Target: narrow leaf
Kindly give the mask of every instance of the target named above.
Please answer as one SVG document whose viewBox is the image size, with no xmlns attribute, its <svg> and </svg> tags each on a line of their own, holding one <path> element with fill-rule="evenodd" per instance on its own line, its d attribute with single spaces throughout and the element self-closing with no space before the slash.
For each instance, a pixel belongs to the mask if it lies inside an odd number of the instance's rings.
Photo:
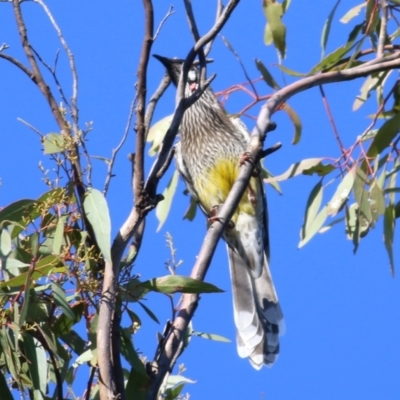
<svg viewBox="0 0 400 400">
<path fill-rule="evenodd" d="M 325 23 L 322 31 L 321 40 L 321 46 L 322 50 L 321 59 L 324 57 L 326 46 L 328 39 L 330 31 L 332 20 L 336 11 L 337 8 L 341 0 L 337 0 L 337 1 L 330 13 Z"/>
<path fill-rule="evenodd" d="M 308 159 L 305 159 L 296 163 L 291 165 L 286 172 L 278 176 L 276 176 L 272 178 L 268 178 L 264 180 L 267 184 L 268 183 L 275 181 L 283 181 L 303 173 L 303 171 L 308 169 L 319 164 L 323 159 L 324 158 L 312 158 Z"/>
<path fill-rule="evenodd" d="M 366 6 L 366 2 L 363 3 L 358 5 L 349 10 L 340 20 L 340 22 L 344 23 L 348 23 L 350 20 L 359 15 L 362 9 L 362 8 Z"/>
<path fill-rule="evenodd" d="M 271 74 L 265 66 L 260 60 L 257 59 L 255 60 L 257 68 L 260 72 L 262 75 L 264 80 L 271 88 L 276 90 L 280 89 L 280 87 Z"/>
<path fill-rule="evenodd" d="M 151 279 L 142 283 L 142 286 L 146 288 L 151 291 L 159 292 L 169 294 L 180 292 L 183 293 L 219 293 L 224 291 L 212 284 L 193 279 L 188 277 L 176 275 L 169 275 L 164 277 Z"/>
<path fill-rule="evenodd" d="M 400 114 L 397 114 L 392 118 L 386 121 L 379 129 L 373 140 L 367 153 L 367 157 L 373 158 L 380 154 L 388 147 L 389 147 L 392 141 L 398 133 L 400 129 Z"/>
<path fill-rule="evenodd" d="M 341 182 L 338 186 L 332 198 L 328 204 L 326 211 L 328 215 L 335 216 L 347 200 L 350 193 L 353 187 L 355 177 L 354 176 L 354 170 L 350 170 L 345 176 Z"/>
<path fill-rule="evenodd" d="M 157 228 L 157 232 L 159 231 L 165 222 L 169 214 L 173 198 L 175 194 L 178 183 L 179 174 L 177 170 L 175 170 L 173 175 L 163 193 L 164 200 L 160 201 L 157 205 L 156 210 L 156 214 L 158 221 L 159 219 L 159 224 Z"/>
<path fill-rule="evenodd" d="M 52 248 L 54 254 L 59 255 L 60 253 L 61 248 L 63 240 L 64 230 L 64 222 L 63 218 L 59 218 L 57 224 L 54 236 Z"/>
<path fill-rule="evenodd" d="M 384 218 L 384 241 L 386 249 L 388 254 L 391 272 L 394 277 L 395 270 L 393 251 L 394 230 L 395 224 L 395 210 L 393 204 L 389 204 L 385 211 Z"/>
<path fill-rule="evenodd" d="M 231 340 L 227 338 L 220 335 L 201 332 L 193 331 L 191 335 L 193 336 L 197 336 L 205 339 L 223 342 L 230 343 L 231 341 Z"/>
<path fill-rule="evenodd" d="M 157 153 L 166 133 L 170 126 L 172 121 L 173 116 L 169 115 L 154 124 L 149 130 L 146 140 L 152 144 L 149 150 L 149 156 L 153 156 Z"/>
<path fill-rule="evenodd" d="M 138 303 L 144 310 L 150 318 L 154 321 L 159 324 L 160 323 L 158 319 L 154 313 L 145 305 L 142 302 L 138 301 Z"/>
<path fill-rule="evenodd" d="M 0 256 L 3 257 L 8 257 L 10 253 L 11 253 L 12 247 L 11 237 L 9 233 L 6 229 L 2 229 L 1 231 L 0 229 Z"/>
<path fill-rule="evenodd" d="M 83 203 L 85 213 L 94 231 L 98 245 L 106 261 L 107 261 L 112 265 L 110 244 L 111 240 L 111 222 L 107 202 L 103 194 L 98 189 L 89 189 Z"/>
<path fill-rule="evenodd" d="M 268 24 L 272 37 L 274 45 L 278 51 L 281 58 L 285 58 L 286 48 L 286 28 L 281 19 L 283 15 L 283 11 L 282 4 L 276 2 L 272 2 L 264 0 L 263 8 Z"/>
<path fill-rule="evenodd" d="M 295 133 L 292 142 L 293 145 L 299 143 L 301 136 L 302 128 L 302 124 L 300 119 L 298 115 L 290 105 L 286 103 L 284 103 L 282 107 L 282 108 L 288 115 L 295 128 Z"/>
<path fill-rule="evenodd" d="M 64 290 L 58 283 L 53 282 L 52 285 L 53 297 L 56 304 L 58 305 L 65 315 L 73 321 L 75 321 L 75 315 L 67 301 Z"/>
<path fill-rule="evenodd" d="M 368 192 L 365 187 L 367 183 L 367 177 L 361 169 L 357 168 L 353 188 L 354 192 L 354 196 L 359 206 L 359 210 L 370 224 L 371 220 L 372 222 L 372 217 L 370 207 Z"/>
<path fill-rule="evenodd" d="M 302 240 L 308 236 L 311 231 L 311 229 L 316 218 L 322 202 L 323 194 L 323 188 L 321 180 L 314 187 L 310 193 L 307 203 L 305 212 L 304 223 L 302 228 L 302 232 L 301 237 Z"/>
<path fill-rule="evenodd" d="M 326 206 L 322 208 L 322 209 L 317 215 L 312 223 L 308 229 L 307 235 L 301 240 L 298 246 L 300 248 L 304 246 L 322 227 L 327 217 L 327 206 Z"/>
<path fill-rule="evenodd" d="M 316 174 L 319 176 L 323 176 L 328 175 L 328 174 L 337 169 L 331 164 L 329 164 L 325 165 L 321 162 L 316 165 L 304 170 L 302 173 L 304 174 L 302 175 L 307 175 L 312 176 L 310 175 Z"/>
</svg>

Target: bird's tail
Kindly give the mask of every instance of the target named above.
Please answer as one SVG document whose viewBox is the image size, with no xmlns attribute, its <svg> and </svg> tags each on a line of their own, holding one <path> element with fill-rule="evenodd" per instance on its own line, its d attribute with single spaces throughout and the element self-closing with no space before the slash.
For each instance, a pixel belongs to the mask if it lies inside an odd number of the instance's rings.
<svg viewBox="0 0 400 400">
<path fill-rule="evenodd" d="M 250 362 L 255 369 L 259 370 L 264 365 L 272 365 L 276 359 L 279 352 L 279 335 L 283 333 L 283 317 L 269 269 L 266 257 L 264 259 L 264 263 L 262 272 L 260 278 L 254 278 L 251 274 L 248 267 L 242 257 L 233 249 L 228 246 L 228 252 L 231 278 L 232 282 L 234 317 L 237 333 L 237 347 L 239 356 L 243 358 L 248 357 Z"/>
</svg>

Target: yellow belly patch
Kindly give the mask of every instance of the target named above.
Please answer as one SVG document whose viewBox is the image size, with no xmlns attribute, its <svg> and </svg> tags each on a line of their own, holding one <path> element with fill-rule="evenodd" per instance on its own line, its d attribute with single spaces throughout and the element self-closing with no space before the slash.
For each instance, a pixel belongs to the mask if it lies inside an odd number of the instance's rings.
<svg viewBox="0 0 400 400">
<path fill-rule="evenodd" d="M 194 183 L 201 203 L 206 212 L 209 214 L 212 208 L 217 205 L 224 203 L 231 189 L 239 174 L 239 168 L 238 159 L 234 158 L 230 159 L 221 159 L 210 168 L 206 170 L 204 170 L 202 176 L 197 178 Z M 254 215 L 255 213 L 254 205 L 250 202 L 248 193 L 249 189 L 247 189 L 241 200 L 237 209 L 232 219 L 235 223 L 239 213 L 242 212 L 247 214 Z M 250 182 L 251 189 L 256 192 L 257 185 L 256 181 L 253 177 Z"/>
</svg>

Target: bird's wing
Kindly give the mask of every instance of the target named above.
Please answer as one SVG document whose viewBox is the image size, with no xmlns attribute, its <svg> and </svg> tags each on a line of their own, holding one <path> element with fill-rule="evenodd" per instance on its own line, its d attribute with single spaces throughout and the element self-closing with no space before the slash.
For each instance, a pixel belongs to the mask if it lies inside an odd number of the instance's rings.
<svg viewBox="0 0 400 400">
<path fill-rule="evenodd" d="M 253 278 L 242 258 L 238 253 L 228 246 L 228 252 L 230 271 L 232 283 L 234 316 L 237 333 L 237 347 L 239 356 L 243 358 L 248 357 L 250 362 L 254 368 L 259 369 L 264 365 L 271 365 L 276 359 L 279 352 L 279 335 L 283 328 L 283 317 L 266 259 L 265 260 L 261 276 L 257 279 Z"/>
<path fill-rule="evenodd" d="M 192 197 L 197 203 L 205 215 L 207 214 L 204 208 L 203 208 L 199 199 L 199 196 L 195 188 L 195 186 L 187 169 L 184 162 L 181 151 L 181 142 L 177 142 L 174 146 L 174 153 L 176 165 L 177 168 L 184 181 L 189 192 Z"/>
</svg>

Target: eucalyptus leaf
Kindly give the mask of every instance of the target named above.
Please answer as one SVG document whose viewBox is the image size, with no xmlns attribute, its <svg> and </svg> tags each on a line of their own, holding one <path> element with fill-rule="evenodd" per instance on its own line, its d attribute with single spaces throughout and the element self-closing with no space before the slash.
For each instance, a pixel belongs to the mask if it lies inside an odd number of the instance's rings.
<svg viewBox="0 0 400 400">
<path fill-rule="evenodd" d="M 111 257 L 111 222 L 107 202 L 103 194 L 98 190 L 93 188 L 88 190 L 83 203 L 85 213 L 94 231 L 98 245 L 105 259 L 110 265 L 112 264 Z"/>
<path fill-rule="evenodd" d="M 178 293 L 176 292 L 187 293 L 219 293 L 223 291 L 212 284 L 193 279 L 188 277 L 177 275 L 169 275 L 164 277 L 156 278 L 148 280 L 142 283 L 143 287 L 151 291 L 159 292 L 169 294 Z"/>
</svg>

